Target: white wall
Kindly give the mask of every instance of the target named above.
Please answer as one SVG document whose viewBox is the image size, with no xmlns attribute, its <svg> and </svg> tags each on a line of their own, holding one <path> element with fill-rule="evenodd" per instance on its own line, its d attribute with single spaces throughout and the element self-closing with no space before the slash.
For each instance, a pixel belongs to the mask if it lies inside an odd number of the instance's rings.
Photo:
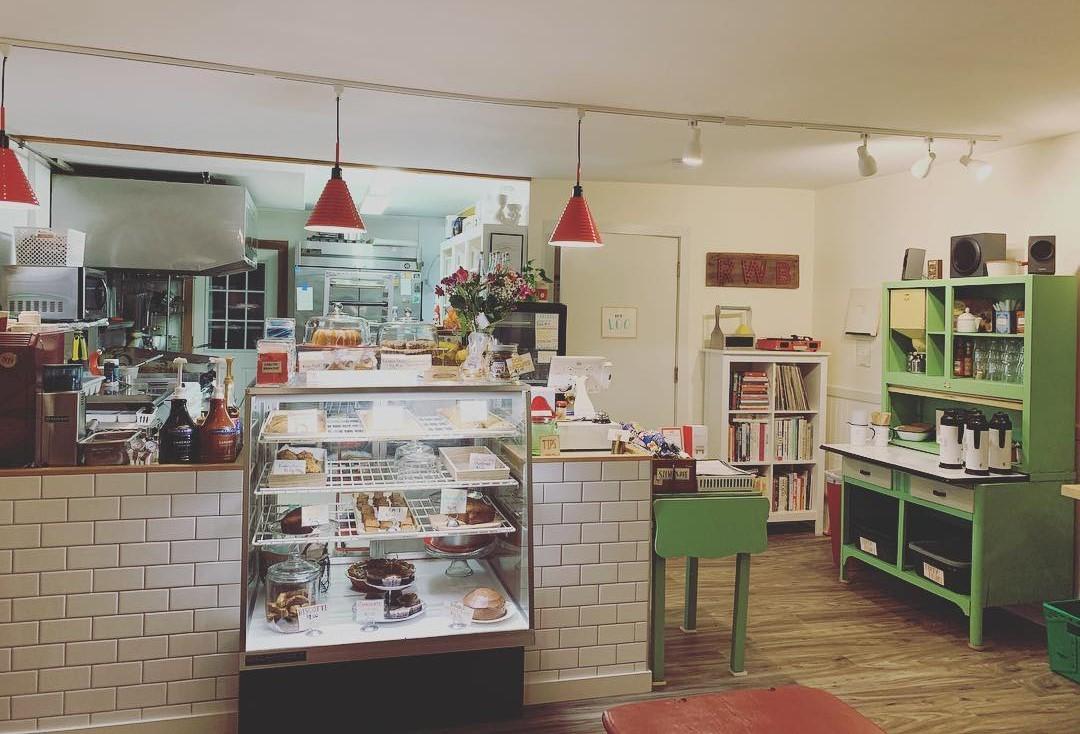
<svg viewBox="0 0 1080 734">
<path fill-rule="evenodd" d="M 631 225 L 683 231 L 681 292 L 682 313 L 682 337 L 679 352 L 680 383 L 678 393 L 678 420 L 701 422 L 703 315 L 711 316 L 715 304 L 750 305 L 753 309 L 753 325 L 758 335 L 807 334 L 811 329 L 812 284 L 814 277 L 814 192 L 806 190 L 596 182 L 585 182 L 585 195 L 601 230 L 610 225 Z M 801 259 L 801 284 L 798 290 L 710 288 L 704 286 L 705 253 L 711 251 L 736 251 L 798 254 Z M 567 201 L 572 181 L 534 180 L 531 188 L 529 244 L 530 257 L 551 270 L 555 249 L 547 245 L 549 233 Z M 639 309 L 649 305 L 649 293 L 641 293 Z M 648 358 L 650 344 L 641 344 L 643 360 Z M 568 312 L 568 319 L 592 317 Z"/>
<path fill-rule="evenodd" d="M 880 390 L 881 368 L 880 336 L 872 345 L 872 368 L 856 367 L 855 338 L 843 335 L 843 319 L 850 287 L 879 288 L 883 281 L 899 280 L 904 247 L 925 247 L 928 259 L 942 259 L 947 270 L 949 237 L 953 235 L 980 232 L 1006 232 L 1009 257 L 1026 257 L 1027 236 L 1035 234 L 1058 235 L 1058 273 L 1075 273 L 1080 263 L 1080 133 L 983 155 L 995 167 L 991 178 L 978 185 L 956 161 L 938 160 L 929 178 L 920 181 L 905 173 L 871 179 L 821 190 L 816 193 L 815 273 L 813 283 L 813 331 L 833 354 L 830 364 L 830 382 L 836 393 L 870 393 L 874 401 Z"/>
</svg>

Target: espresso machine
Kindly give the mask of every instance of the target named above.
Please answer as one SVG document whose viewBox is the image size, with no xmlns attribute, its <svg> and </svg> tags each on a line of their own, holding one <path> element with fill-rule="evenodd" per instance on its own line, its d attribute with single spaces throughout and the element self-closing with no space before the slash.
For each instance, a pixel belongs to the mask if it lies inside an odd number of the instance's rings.
<svg viewBox="0 0 1080 734">
<path fill-rule="evenodd" d="M 35 461 L 37 445 L 35 439 L 40 414 L 37 395 L 42 388 L 43 365 L 64 363 L 64 332 L 21 333 L 0 331 L 0 467 L 26 467 Z"/>
</svg>

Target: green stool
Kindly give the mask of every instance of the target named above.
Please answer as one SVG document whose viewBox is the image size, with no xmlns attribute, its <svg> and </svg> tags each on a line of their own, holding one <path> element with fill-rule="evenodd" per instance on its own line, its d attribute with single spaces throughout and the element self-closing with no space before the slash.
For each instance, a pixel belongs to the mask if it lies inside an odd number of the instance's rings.
<svg viewBox="0 0 1080 734">
<path fill-rule="evenodd" d="M 682 629 L 688 632 L 696 631 L 697 581 L 698 559 L 736 556 L 736 574 L 730 664 L 731 674 L 738 676 L 745 675 L 744 658 L 748 611 L 750 554 L 764 551 L 767 546 L 767 520 L 770 501 L 762 496 L 699 494 L 656 497 L 653 502 L 655 530 L 652 558 L 652 589 L 651 602 L 653 649 L 652 663 L 654 685 L 664 685 L 665 571 L 667 558 L 686 557 L 686 599 Z"/>
</svg>

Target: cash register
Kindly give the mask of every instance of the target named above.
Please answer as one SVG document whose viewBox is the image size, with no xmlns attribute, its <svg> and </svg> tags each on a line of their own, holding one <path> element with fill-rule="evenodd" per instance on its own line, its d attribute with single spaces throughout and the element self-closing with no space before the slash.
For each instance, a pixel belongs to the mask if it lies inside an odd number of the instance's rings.
<svg viewBox="0 0 1080 734">
<path fill-rule="evenodd" d="M 613 422 L 595 408 L 590 395 L 608 389 L 612 380 L 612 363 L 603 356 L 552 356 L 547 381 L 548 388 L 561 392 L 572 391 L 574 396 L 573 414 L 557 420 L 560 451 L 608 451 L 611 447 L 610 430 L 619 428 L 619 424 Z"/>
</svg>

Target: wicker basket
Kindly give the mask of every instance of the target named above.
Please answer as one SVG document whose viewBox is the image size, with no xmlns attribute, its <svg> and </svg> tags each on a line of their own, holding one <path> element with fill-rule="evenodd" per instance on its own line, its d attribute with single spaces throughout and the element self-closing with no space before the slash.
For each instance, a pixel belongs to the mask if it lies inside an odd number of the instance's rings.
<svg viewBox="0 0 1080 734">
<path fill-rule="evenodd" d="M 70 229 L 65 232 L 58 232 L 47 228 L 31 227 L 13 227 L 15 250 L 15 264 L 23 266 L 42 266 L 83 267 L 84 258 L 85 233 Z"/>
</svg>

